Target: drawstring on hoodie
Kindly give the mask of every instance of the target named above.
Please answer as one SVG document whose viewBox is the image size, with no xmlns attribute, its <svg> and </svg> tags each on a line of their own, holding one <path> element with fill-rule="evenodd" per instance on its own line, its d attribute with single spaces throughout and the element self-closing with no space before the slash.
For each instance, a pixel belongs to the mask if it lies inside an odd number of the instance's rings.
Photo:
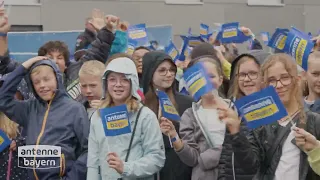
<svg viewBox="0 0 320 180">
<path fill-rule="evenodd" d="M 233 175 L 233 179 L 236 180 L 235 173 L 234 160 L 234 151 L 232 154 L 232 165 Z"/>
<path fill-rule="evenodd" d="M 45 113 L 41 129 L 40 133 L 37 139 L 36 145 L 36 149 L 35 150 L 37 151 L 38 146 L 40 142 L 40 140 L 44 132 L 45 127 L 49 112 L 51 105 L 52 102 L 55 96 L 55 95 L 54 93 L 50 101 L 49 102 L 47 109 Z M 39 180 L 39 177 L 38 177 L 36 172 L 35 165 L 33 167 L 33 172 L 36 180 Z M 36 160 L 36 156 L 34 156 L 34 161 Z"/>
</svg>

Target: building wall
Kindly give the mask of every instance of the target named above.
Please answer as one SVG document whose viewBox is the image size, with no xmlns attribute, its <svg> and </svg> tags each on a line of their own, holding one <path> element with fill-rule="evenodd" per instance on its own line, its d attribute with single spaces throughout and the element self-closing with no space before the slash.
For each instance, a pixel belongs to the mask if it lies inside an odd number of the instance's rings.
<svg viewBox="0 0 320 180">
<path fill-rule="evenodd" d="M 43 31 L 55 31 L 78 30 L 83 29 L 85 18 L 90 15 L 90 11 L 94 8 L 101 9 L 108 14 L 114 14 L 128 21 L 132 24 L 139 23 L 146 23 L 150 25 L 173 24 L 174 35 L 186 33 L 188 28 L 191 27 L 195 33 L 199 33 L 199 24 L 202 22 L 211 25 L 215 22 L 220 23 L 238 21 L 244 26 L 250 27 L 255 32 L 266 31 L 273 32 L 276 27 L 289 27 L 293 25 L 308 32 L 317 33 L 320 27 L 318 12 L 320 8 L 320 0 L 284 0 L 285 6 L 279 7 L 247 6 L 247 0 L 203 0 L 203 4 L 197 5 L 175 5 L 167 4 L 162 0 L 42 0 L 40 5 L 17 5 L 11 6 L 10 15 L 10 20 L 12 24 L 19 25 L 43 25 Z"/>
</svg>

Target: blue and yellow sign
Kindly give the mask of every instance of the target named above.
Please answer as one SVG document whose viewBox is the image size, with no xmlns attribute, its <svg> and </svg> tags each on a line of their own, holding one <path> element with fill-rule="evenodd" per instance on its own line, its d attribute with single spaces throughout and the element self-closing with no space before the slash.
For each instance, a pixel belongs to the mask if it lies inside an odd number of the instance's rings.
<svg viewBox="0 0 320 180">
<path fill-rule="evenodd" d="M 128 39 L 128 41 L 127 54 L 132 55 L 134 51 L 138 44 L 138 42 L 137 41 L 132 39 Z"/>
<path fill-rule="evenodd" d="M 301 66 L 305 71 L 307 71 L 308 65 L 308 58 L 314 46 L 314 44 L 310 39 L 308 35 L 302 32 L 295 28 L 292 28 L 288 34 L 288 36 L 285 44 L 284 51 L 290 55 L 296 60 L 297 64 Z"/>
<path fill-rule="evenodd" d="M 177 111 L 174 106 L 170 100 L 170 99 L 166 93 L 162 91 L 157 91 L 157 95 L 159 99 L 160 105 L 161 107 L 162 117 L 164 117 L 170 120 L 179 121 L 181 120 L 179 115 Z"/>
<path fill-rule="evenodd" d="M 180 36 L 182 39 L 183 40 L 180 54 L 179 53 L 179 58 L 177 58 L 181 61 L 184 61 L 188 56 L 189 55 L 188 52 L 188 46 L 189 40 L 187 36 Z"/>
<path fill-rule="evenodd" d="M 170 55 L 174 62 L 178 59 L 179 55 L 179 52 L 176 47 L 171 40 L 169 44 L 166 48 L 165 46 L 165 50 L 166 54 Z"/>
<path fill-rule="evenodd" d="M 286 110 L 275 90 L 274 87 L 270 86 L 260 91 L 244 97 L 236 101 L 235 104 L 240 114 L 247 122 L 247 126 L 251 128 L 256 128 L 260 126 L 269 124 L 281 119 L 288 115 Z"/>
<path fill-rule="evenodd" d="M 108 108 L 100 109 L 100 113 L 106 137 L 107 136 L 116 136 L 124 134 L 131 133 L 131 128 L 128 115 L 127 106 L 125 105 L 122 105 L 118 106 L 110 107 Z"/>
<path fill-rule="evenodd" d="M 213 85 L 210 80 L 204 67 L 202 62 L 199 62 L 192 66 L 184 73 L 183 77 L 186 83 L 186 86 L 190 95 L 192 95 L 195 100 L 198 101 L 201 97 L 203 95 L 213 90 L 214 89 Z"/>
<path fill-rule="evenodd" d="M 206 41 L 209 37 L 208 38 L 209 32 L 209 26 L 206 24 L 201 23 L 200 26 L 200 35 L 202 39 L 206 39 Z"/>
<path fill-rule="evenodd" d="M 222 25 L 220 31 L 217 36 L 217 40 L 218 40 L 222 43 L 242 43 L 247 41 L 252 38 L 250 36 L 246 36 L 239 28 L 239 22 L 234 22 L 232 23 L 227 23 Z"/>
<path fill-rule="evenodd" d="M 287 37 L 289 30 L 287 29 L 283 29 L 277 28 L 275 32 L 272 36 L 268 43 L 268 46 L 272 48 L 276 49 L 283 52 L 284 50 L 285 45 L 286 43 Z"/>
<path fill-rule="evenodd" d="M 146 24 L 138 24 L 136 25 L 130 26 L 128 29 L 128 33 L 129 39 L 132 39 L 144 44 L 148 43 L 147 33 L 146 28 Z"/>
<path fill-rule="evenodd" d="M 5 133 L 1 130 L 0 131 L 0 152 L 1 152 L 8 147 L 11 143 L 11 141 Z"/>
</svg>

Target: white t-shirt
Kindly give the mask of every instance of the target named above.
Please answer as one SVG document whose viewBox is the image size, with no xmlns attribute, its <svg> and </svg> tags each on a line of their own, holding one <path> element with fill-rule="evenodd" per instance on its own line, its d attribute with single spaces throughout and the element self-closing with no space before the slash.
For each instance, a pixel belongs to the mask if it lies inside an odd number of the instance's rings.
<svg viewBox="0 0 320 180">
<path fill-rule="evenodd" d="M 300 158 L 300 154 L 301 152 L 299 148 L 291 142 L 294 137 L 294 131 L 291 131 L 284 143 L 282 149 L 282 155 L 275 173 L 275 177 L 274 180 L 299 180 L 299 172 Z M 280 123 L 281 126 L 285 126 L 291 121 L 288 121 Z"/>
<path fill-rule="evenodd" d="M 213 147 L 221 147 L 224 141 L 226 130 L 226 124 L 218 118 L 218 111 L 215 109 L 204 109 L 201 105 L 198 111 L 198 116 L 201 123 L 204 129 L 204 130 L 208 136 L 209 140 L 212 143 Z"/>
</svg>

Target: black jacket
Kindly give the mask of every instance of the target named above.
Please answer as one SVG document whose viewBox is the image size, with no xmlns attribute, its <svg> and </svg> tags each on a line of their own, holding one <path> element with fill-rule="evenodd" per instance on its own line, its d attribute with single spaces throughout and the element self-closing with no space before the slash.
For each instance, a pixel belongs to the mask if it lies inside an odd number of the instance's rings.
<svg viewBox="0 0 320 180">
<path fill-rule="evenodd" d="M 68 95 L 72 97 L 75 100 L 84 104 L 86 100 L 81 94 L 79 80 L 79 76 L 78 74 L 80 69 L 84 62 L 92 60 L 97 60 L 103 62 L 101 63 L 105 63 L 109 55 L 110 49 L 111 49 L 111 45 L 115 37 L 113 33 L 106 28 L 102 28 L 99 32 L 95 41 L 93 42 L 92 43 L 92 47 L 90 47 L 84 56 L 82 56 L 80 60 L 76 62 L 71 63 L 67 68 L 65 71 L 64 76 L 64 84 L 68 93 Z"/>
<path fill-rule="evenodd" d="M 225 137 L 218 167 L 219 167 L 219 174 L 218 179 L 221 180 L 252 180 L 256 173 L 258 168 L 257 164 L 253 163 L 254 158 L 250 155 L 252 152 L 251 144 L 254 140 L 253 139 L 252 133 L 249 132 L 245 122 L 242 122 L 241 125 L 240 132 L 236 134 L 231 135 L 227 128 L 227 131 Z"/>
<path fill-rule="evenodd" d="M 160 170 L 160 180 L 190 180 L 191 176 L 192 168 L 184 164 L 180 159 L 173 148 L 170 145 L 169 139 L 167 135 L 163 135 L 163 138 L 165 147 L 165 151 L 166 159 L 164 167 Z M 158 66 L 165 60 L 170 60 L 175 65 L 172 60 L 170 56 L 162 52 L 158 51 L 152 51 L 154 52 L 149 52 L 144 55 L 143 60 L 142 83 L 143 91 L 145 95 L 149 91 L 150 91 L 149 87 L 152 80 L 153 75 Z M 178 107 L 177 111 L 181 117 L 184 111 L 192 106 L 193 99 L 191 97 L 180 94 L 175 91 L 175 83 L 173 83 L 172 87 L 175 98 Z M 176 129 L 179 133 L 179 123 L 174 123 Z"/>
<path fill-rule="evenodd" d="M 75 50 L 76 51 L 83 49 L 86 49 L 96 38 L 96 34 L 87 29 L 84 29 L 86 30 L 77 37 L 77 38 Z"/>
<path fill-rule="evenodd" d="M 255 163 L 259 162 L 260 166 L 260 169 L 256 178 L 258 180 L 273 180 L 274 178 L 275 172 L 279 163 L 280 159 L 282 155 L 282 147 L 290 132 L 290 128 L 291 123 L 289 123 L 287 128 L 281 126 L 277 123 L 270 124 L 257 129 L 253 133 L 255 141 L 252 145 L 253 149 L 253 154 L 251 155 L 255 157 Z M 306 109 L 306 115 L 307 123 L 303 126 L 308 132 L 312 134 L 320 141 L 320 115 L 312 112 Z M 320 176 L 316 175 L 312 170 L 309 165 L 307 159 L 307 155 L 301 150 L 300 161 L 299 180 L 320 180 Z M 284 132 L 284 137 L 280 144 L 276 149 L 274 153 L 270 153 L 270 149 L 272 146 L 272 144 L 279 140 L 279 133 Z M 297 126 L 302 127 L 299 117 L 293 119 L 297 119 Z M 295 143 L 294 139 L 291 143 Z M 271 159 L 266 158 L 269 156 Z"/>
</svg>

